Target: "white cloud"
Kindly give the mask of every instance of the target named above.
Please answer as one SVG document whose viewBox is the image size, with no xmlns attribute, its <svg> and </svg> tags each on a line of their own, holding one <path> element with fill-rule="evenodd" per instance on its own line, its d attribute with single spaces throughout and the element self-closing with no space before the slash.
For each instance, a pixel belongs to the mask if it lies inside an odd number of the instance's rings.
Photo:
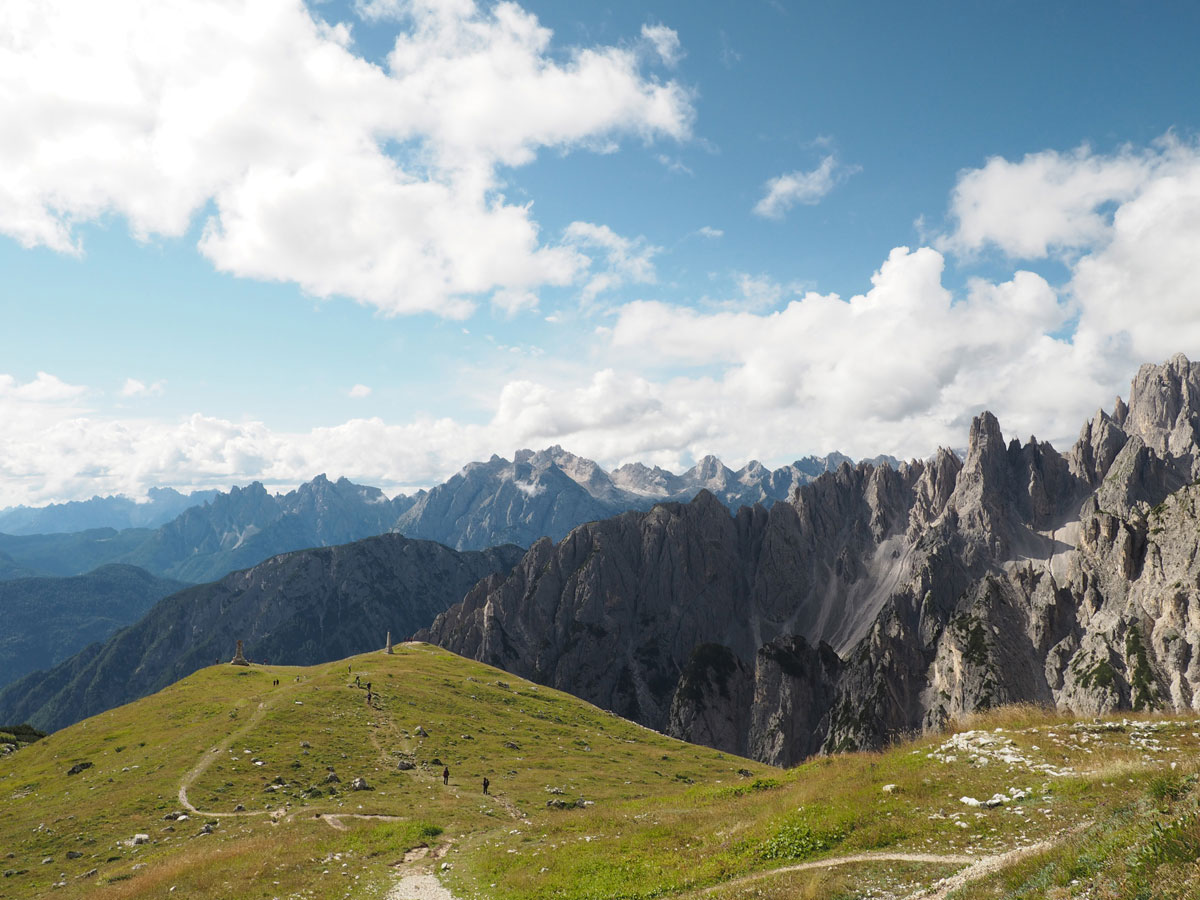
<svg viewBox="0 0 1200 900">
<path fill-rule="evenodd" d="M 161 396 L 165 391 L 165 380 L 160 380 L 148 385 L 140 380 L 128 377 L 120 391 L 121 396 L 130 398 L 135 397 Z"/>
<path fill-rule="evenodd" d="M 720 229 L 705 225 L 700 228 L 695 232 L 700 236 L 711 239 L 717 239 L 724 236 L 724 231 Z"/>
<path fill-rule="evenodd" d="M 1019 163 L 996 157 L 989 159 L 983 168 L 962 173 L 952 193 L 950 212 L 956 224 L 953 233 L 937 242 L 940 249 L 968 253 L 992 244 L 1011 256 L 1029 259 L 1046 257 L 1053 249 L 1070 249 L 1092 245 L 1103 238 L 1110 227 L 1108 206 L 1126 201 L 1135 195 L 1155 168 L 1153 155 L 1137 154 L 1127 150 L 1112 156 L 1096 156 L 1085 146 L 1067 154 L 1051 150 L 1026 155 Z"/>
<path fill-rule="evenodd" d="M 1073 336 L 1074 344 L 1099 348 L 1096 352 L 1120 355 L 1129 365 L 1162 360 L 1179 350 L 1200 359 L 1200 314 L 1194 286 L 1200 282 L 1200 261 L 1194 249 L 1200 245 L 1200 144 L 1182 141 L 1168 134 L 1148 148 L 1122 148 L 1113 154 L 1097 154 L 1084 147 L 1069 153 L 1046 151 L 1027 155 L 1016 163 L 993 157 L 983 168 L 962 173 L 952 195 L 953 230 L 939 240 L 939 247 L 971 253 L 992 245 L 1011 256 L 1033 258 L 1058 255 L 1068 263 L 1071 275 L 1064 289 L 1079 320 Z"/>
<path fill-rule="evenodd" d="M 628 239 L 616 233 L 606 226 L 578 221 L 571 223 L 565 231 L 564 245 L 582 250 L 591 250 L 603 256 L 605 262 L 601 268 L 590 275 L 581 292 L 581 296 L 585 303 L 591 302 L 600 294 L 628 283 L 653 283 L 657 280 L 652 258 L 663 249 L 650 244 L 644 238 Z"/>
<path fill-rule="evenodd" d="M 1167 139 L 1147 150 L 1063 156 L 1049 168 L 1044 156 L 1029 157 L 1032 173 L 1054 170 L 1056 183 L 1077 185 L 1078 196 L 1055 195 L 1064 216 L 1038 215 L 1037 249 L 1071 246 L 1067 279 L 1056 288 L 1035 272 L 1016 270 L 998 281 L 974 278 L 958 293 L 943 284 L 944 253 L 930 247 L 893 249 L 861 296 L 801 292 L 766 275 L 734 274 L 740 296 L 735 304 L 698 309 L 647 300 L 620 305 L 584 354 L 561 324 L 563 354 L 535 360 L 531 350 L 471 376 L 481 413 L 476 422 L 426 417 L 399 424 L 364 418 L 301 433 L 278 432 L 263 424 L 196 415 L 179 422 L 114 421 L 82 406 L 91 392 L 45 372 L 26 382 L 0 375 L 0 504 L 67 499 L 117 491 L 137 493 L 154 484 L 226 486 L 255 479 L 292 485 L 324 470 L 388 488 L 441 481 L 468 460 L 556 442 L 608 465 L 635 458 L 666 465 L 713 451 L 734 465 L 756 457 L 774 466 L 807 453 L 838 449 L 854 455 L 926 456 L 939 445 L 963 446 L 971 415 L 989 407 L 1009 437 L 1036 434 L 1065 450 L 1092 411 L 1126 389 L 1139 363 L 1163 361 L 1178 350 L 1200 360 L 1200 256 L 1200 147 Z M 653 247 L 592 223 L 574 223 L 561 246 L 599 259 L 588 275 L 633 283 L 654 279 Z M 1119 198 L 1091 207 L 1096 172 L 1114 171 L 1135 159 L 1144 174 Z M 971 249 L 1017 239 L 983 227 L 962 245 Z M 979 223 L 1001 221 L 983 201 L 973 209 Z"/>
<path fill-rule="evenodd" d="M 348 392 L 348 397 L 355 399 L 360 399 L 365 398 L 371 395 L 372 390 L 369 386 L 361 384 L 355 384 Z"/>
<path fill-rule="evenodd" d="M 654 25 L 643 24 L 641 31 L 642 37 L 650 43 L 664 64 L 669 67 L 677 65 L 684 55 L 678 35 L 674 30 L 662 24 Z"/>
<path fill-rule="evenodd" d="M 43 245 L 67 254 L 83 252 L 77 225 L 111 215 L 123 216 L 138 238 L 183 236 L 200 210 L 212 208 L 199 247 L 217 268 L 239 276 L 296 283 L 316 297 L 348 296 L 390 314 L 426 311 L 461 317 L 492 291 L 570 284 L 588 263 L 570 248 L 543 246 L 528 206 L 509 203 L 501 192 L 496 167 L 528 164 L 540 149 L 610 149 L 623 137 L 684 139 L 691 133 L 691 94 L 676 82 L 644 78 L 634 49 L 608 46 L 551 50 L 551 33 L 514 3 L 482 9 L 472 1 L 365 3 L 363 13 L 395 15 L 403 26 L 384 70 L 354 55 L 348 27 L 318 24 L 300 0 L 205 2 L 198 0 L 124 0 L 102 5 L 60 0 L 14 0 L 0 7 L 0 111 L 0 230 L 28 247 Z"/>
<path fill-rule="evenodd" d="M 824 157 L 816 169 L 807 172 L 799 170 L 769 179 L 764 186 L 764 195 L 753 208 L 755 214 L 765 218 L 782 219 L 785 213 L 797 203 L 811 205 L 817 203 L 839 183 L 860 169 L 856 166 L 843 166 L 832 154 Z"/>
</svg>

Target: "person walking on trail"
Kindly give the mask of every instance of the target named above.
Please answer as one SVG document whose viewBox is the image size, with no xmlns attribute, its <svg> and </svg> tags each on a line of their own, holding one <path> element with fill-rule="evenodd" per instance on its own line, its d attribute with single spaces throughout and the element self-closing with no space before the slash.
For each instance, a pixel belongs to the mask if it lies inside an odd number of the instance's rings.
<svg viewBox="0 0 1200 900">
<path fill-rule="evenodd" d="M 483 787 L 483 794 L 486 795 L 489 793 L 489 789 L 490 783 L 489 779 L 485 776 L 482 783 Z"/>
<path fill-rule="evenodd" d="M 444 768 L 443 775 L 443 781 L 444 785 L 448 785 L 448 780 L 450 775 L 450 771 L 448 766 Z"/>
</svg>

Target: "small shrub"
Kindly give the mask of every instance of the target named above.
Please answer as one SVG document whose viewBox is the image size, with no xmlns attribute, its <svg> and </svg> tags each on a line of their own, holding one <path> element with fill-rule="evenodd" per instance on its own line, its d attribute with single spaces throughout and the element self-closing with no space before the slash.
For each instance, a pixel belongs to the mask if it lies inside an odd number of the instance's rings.
<svg viewBox="0 0 1200 900">
<path fill-rule="evenodd" d="M 845 829 L 839 828 L 818 831 L 803 823 L 789 823 L 781 827 L 774 836 L 763 842 L 759 849 L 759 856 L 765 860 L 794 859 L 803 859 L 830 849 L 843 841 L 847 833 Z"/>
</svg>

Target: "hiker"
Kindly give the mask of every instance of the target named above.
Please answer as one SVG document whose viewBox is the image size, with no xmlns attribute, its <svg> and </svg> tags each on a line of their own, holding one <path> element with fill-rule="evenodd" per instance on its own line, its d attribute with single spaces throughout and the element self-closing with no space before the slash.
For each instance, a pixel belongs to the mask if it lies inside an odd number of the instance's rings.
<svg viewBox="0 0 1200 900">
<path fill-rule="evenodd" d="M 372 691 L 368 688 L 366 699 L 366 703 L 370 706 L 372 699 Z"/>
<path fill-rule="evenodd" d="M 448 785 L 448 780 L 450 775 L 450 771 L 448 766 L 444 768 L 443 775 L 443 781 L 444 785 Z"/>
<path fill-rule="evenodd" d="M 355 675 L 355 682 L 357 687 L 361 687 L 359 676 Z"/>
<path fill-rule="evenodd" d="M 489 779 L 485 776 L 482 783 L 483 785 L 483 794 L 488 796 L 490 783 Z"/>
</svg>

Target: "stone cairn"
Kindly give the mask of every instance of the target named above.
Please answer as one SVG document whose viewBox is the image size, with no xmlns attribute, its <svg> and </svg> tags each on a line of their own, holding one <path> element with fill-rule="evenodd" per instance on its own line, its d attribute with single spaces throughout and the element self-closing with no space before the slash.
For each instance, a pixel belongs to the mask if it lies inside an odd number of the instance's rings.
<svg viewBox="0 0 1200 900">
<path fill-rule="evenodd" d="M 243 653 L 243 641 L 239 639 L 236 643 L 236 651 L 230 665 L 247 666 L 251 665 L 245 657 Z"/>
<path fill-rule="evenodd" d="M 388 631 L 386 641 L 385 651 L 389 656 L 394 654 L 392 639 L 390 630 Z"/>
</svg>

